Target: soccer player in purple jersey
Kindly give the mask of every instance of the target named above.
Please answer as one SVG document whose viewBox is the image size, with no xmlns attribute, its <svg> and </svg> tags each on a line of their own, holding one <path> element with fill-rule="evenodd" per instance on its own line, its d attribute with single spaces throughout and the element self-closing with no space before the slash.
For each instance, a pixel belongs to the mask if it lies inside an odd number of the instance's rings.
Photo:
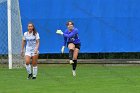
<svg viewBox="0 0 140 93">
<path fill-rule="evenodd" d="M 62 35 L 63 35 L 64 39 L 64 45 L 62 47 L 61 52 L 64 53 L 64 49 L 67 43 L 67 47 L 69 48 L 69 59 L 70 64 L 72 64 L 73 71 L 72 69 L 73 76 L 76 76 L 76 72 L 77 62 L 78 55 L 80 48 L 81 44 L 80 40 L 78 36 L 78 29 L 74 27 L 74 23 L 72 21 L 68 21 L 66 24 L 67 28 L 64 33 L 60 30 L 56 30 L 58 31 L 55 33 Z"/>
</svg>

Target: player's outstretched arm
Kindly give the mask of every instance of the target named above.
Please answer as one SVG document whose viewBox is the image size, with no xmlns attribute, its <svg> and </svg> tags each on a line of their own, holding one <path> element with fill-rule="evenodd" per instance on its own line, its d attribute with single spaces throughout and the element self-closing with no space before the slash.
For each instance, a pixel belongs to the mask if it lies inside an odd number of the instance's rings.
<svg viewBox="0 0 140 93">
<path fill-rule="evenodd" d="M 64 33 L 63 36 L 69 38 L 73 37 L 76 33 L 77 35 L 77 31 L 75 30 L 73 31 L 69 34 Z"/>
<path fill-rule="evenodd" d="M 58 30 L 57 29 L 56 34 L 63 35 L 63 34 L 62 30 Z"/>
</svg>

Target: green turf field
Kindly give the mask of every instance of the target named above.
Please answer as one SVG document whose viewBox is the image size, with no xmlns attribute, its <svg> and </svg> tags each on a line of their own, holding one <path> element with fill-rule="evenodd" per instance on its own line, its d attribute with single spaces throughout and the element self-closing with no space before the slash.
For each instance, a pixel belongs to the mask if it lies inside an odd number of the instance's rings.
<svg viewBox="0 0 140 93">
<path fill-rule="evenodd" d="M 39 71 L 38 76 L 36 80 L 28 80 L 26 79 L 27 75 L 25 71 L 25 69 L 17 69 L 9 70 L 6 68 L 1 67 L 0 70 L 0 93 L 140 93 L 140 66 L 108 66 L 94 65 L 90 64 L 88 65 L 82 64 L 78 65 L 77 73 L 77 77 L 73 77 L 71 73 L 71 66 L 67 64 L 61 65 L 63 64 L 50 65 L 46 64 L 44 65 L 39 65 Z"/>
</svg>

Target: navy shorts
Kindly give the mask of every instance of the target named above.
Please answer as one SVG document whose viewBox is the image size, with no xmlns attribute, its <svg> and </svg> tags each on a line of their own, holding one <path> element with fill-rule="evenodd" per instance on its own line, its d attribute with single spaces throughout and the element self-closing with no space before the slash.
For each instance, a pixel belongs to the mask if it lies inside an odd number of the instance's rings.
<svg viewBox="0 0 140 93">
<path fill-rule="evenodd" d="M 80 50 L 81 46 L 81 43 L 76 44 L 72 43 L 76 46 L 74 47 L 77 48 Z M 68 46 L 71 42 L 68 42 L 67 44 L 67 48 Z"/>
</svg>

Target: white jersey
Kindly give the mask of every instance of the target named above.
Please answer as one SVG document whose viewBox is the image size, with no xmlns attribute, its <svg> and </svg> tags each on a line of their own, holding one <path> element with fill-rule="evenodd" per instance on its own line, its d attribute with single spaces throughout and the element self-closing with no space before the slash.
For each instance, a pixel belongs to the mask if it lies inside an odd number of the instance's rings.
<svg viewBox="0 0 140 93">
<path fill-rule="evenodd" d="M 25 31 L 23 38 L 25 41 L 26 39 L 26 52 L 33 53 L 34 53 L 36 46 L 36 40 L 40 39 L 38 32 L 36 35 L 33 35 L 33 31 L 32 33 L 26 32 Z"/>
</svg>

